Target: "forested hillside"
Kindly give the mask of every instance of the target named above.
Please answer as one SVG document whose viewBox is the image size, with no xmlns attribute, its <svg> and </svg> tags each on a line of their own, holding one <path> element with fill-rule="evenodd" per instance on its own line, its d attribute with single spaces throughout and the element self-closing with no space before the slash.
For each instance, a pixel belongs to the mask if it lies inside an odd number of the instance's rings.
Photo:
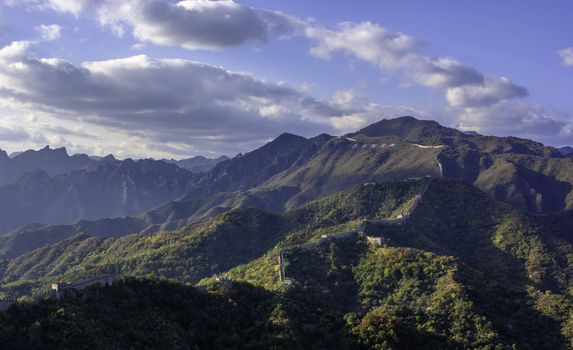
<svg viewBox="0 0 573 350">
<path fill-rule="evenodd" d="M 328 348 L 344 348 L 342 344 L 372 348 L 424 349 L 465 348 L 522 348 L 543 349 L 570 348 L 573 334 L 572 262 L 573 246 L 567 230 L 573 217 L 570 213 L 546 216 L 532 216 L 495 201 L 486 194 L 460 181 L 422 179 L 359 186 L 348 192 L 333 195 L 280 215 L 249 209 L 236 210 L 180 231 L 106 239 L 76 236 L 63 243 L 40 249 L 3 265 L 4 293 L 10 295 L 42 292 L 51 281 L 74 281 L 88 276 L 109 273 L 138 276 L 154 273 L 184 282 L 197 283 L 201 286 L 223 285 L 210 276 L 218 275 L 232 279 L 239 290 L 248 283 L 275 302 L 272 314 L 289 330 L 290 342 L 307 348 L 311 338 L 323 346 L 336 337 L 341 343 Z M 284 250 L 284 273 L 288 281 L 280 282 L 278 256 Z M 406 220 L 392 219 L 411 212 L 420 193 L 424 195 Z M 381 245 L 369 241 L 366 237 L 382 237 Z M 28 317 L 48 317 L 35 309 Z M 268 322 L 270 315 L 259 316 L 258 322 Z"/>
</svg>

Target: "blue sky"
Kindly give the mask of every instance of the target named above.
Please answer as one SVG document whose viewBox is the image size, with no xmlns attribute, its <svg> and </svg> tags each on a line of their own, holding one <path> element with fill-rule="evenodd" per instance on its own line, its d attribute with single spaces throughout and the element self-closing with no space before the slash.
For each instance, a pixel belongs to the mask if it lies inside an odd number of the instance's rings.
<svg viewBox="0 0 573 350">
<path fill-rule="evenodd" d="M 97 154 L 115 153 L 122 157 L 173 157 L 230 155 L 256 147 L 284 131 L 310 136 L 322 132 L 340 135 L 381 119 L 408 114 L 425 119 L 435 119 L 442 124 L 499 136 L 510 135 L 530 138 L 555 146 L 573 144 L 573 31 L 570 21 L 573 8 L 572 1 L 352 1 L 247 0 L 243 1 L 85 0 L 0 0 L 0 104 L 0 148 L 10 151 L 47 145 L 68 147 L 70 151 Z"/>
</svg>

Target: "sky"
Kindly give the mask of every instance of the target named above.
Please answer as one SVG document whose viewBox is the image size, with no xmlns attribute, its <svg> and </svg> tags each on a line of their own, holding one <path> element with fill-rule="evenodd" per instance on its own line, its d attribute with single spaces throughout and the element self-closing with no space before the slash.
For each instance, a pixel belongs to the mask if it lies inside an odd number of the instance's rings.
<svg viewBox="0 0 573 350">
<path fill-rule="evenodd" d="M 284 132 L 310 137 L 324 132 L 339 136 L 377 121 L 406 115 L 435 120 L 444 125 L 488 135 L 525 137 L 553 146 L 573 145 L 573 2 L 566 0 L 546 2 L 530 0 L 483 1 L 305 0 L 183 1 L 151 0 L 0 0 L 0 148 L 10 152 L 46 146 L 67 147 L 69 152 L 126 157 L 184 158 L 199 155 L 212 157 L 250 151 Z"/>
</svg>

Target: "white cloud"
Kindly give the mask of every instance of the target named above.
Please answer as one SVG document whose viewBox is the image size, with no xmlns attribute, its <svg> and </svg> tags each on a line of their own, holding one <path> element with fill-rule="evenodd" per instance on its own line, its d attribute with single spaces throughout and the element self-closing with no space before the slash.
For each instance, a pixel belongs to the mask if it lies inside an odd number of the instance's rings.
<svg viewBox="0 0 573 350">
<path fill-rule="evenodd" d="M 28 140 L 30 137 L 29 133 L 21 127 L 9 126 L 0 125 L 0 141 L 5 142 L 16 142 L 24 140 Z"/>
<path fill-rule="evenodd" d="M 77 65 L 55 59 L 32 59 L 24 55 L 31 42 L 20 41 L 0 49 L 0 104 L 28 111 L 36 110 L 46 114 L 101 126 L 117 133 L 130 133 L 132 137 L 172 144 L 165 151 L 196 149 L 228 153 L 249 148 L 255 143 L 283 131 L 311 133 L 325 131 L 340 132 L 349 131 L 381 118 L 410 114 L 418 117 L 440 119 L 439 114 L 405 108 L 371 104 L 363 97 L 350 90 L 338 91 L 329 102 L 315 99 L 300 89 L 261 80 L 251 75 L 226 71 L 222 68 L 184 60 L 153 59 L 144 55 L 115 60 L 94 62 Z M 527 96 L 527 90 L 505 77 L 489 76 L 451 57 L 429 57 L 419 53 L 420 41 L 413 37 L 370 22 L 354 23 L 344 22 L 333 28 L 321 26 L 312 21 L 305 22 L 280 13 L 243 6 L 231 0 L 210 1 L 202 0 L 188 0 L 175 3 L 158 0 L 88 0 L 76 1 L 54 0 L 22 0 L 11 4 L 27 4 L 39 8 L 78 14 L 89 9 L 89 14 L 118 35 L 131 34 L 141 42 L 195 49 L 216 50 L 253 41 L 265 41 L 274 35 L 292 34 L 304 36 L 312 42 L 311 54 L 321 59 L 328 59 L 337 53 L 343 53 L 372 64 L 385 74 L 400 73 L 407 84 L 416 84 L 441 91 L 450 107 L 446 118 L 459 126 L 488 133 L 498 130 L 504 133 L 536 138 L 536 129 L 540 138 L 549 139 L 548 130 L 557 133 L 561 139 L 571 136 L 571 123 L 558 113 L 538 107 L 514 103 L 513 99 Z M 557 51 L 567 66 L 573 58 L 573 47 Z M 247 130 L 240 135 L 236 130 Z"/>
<path fill-rule="evenodd" d="M 573 67 L 573 47 L 569 47 L 561 50 L 557 51 L 557 54 L 561 57 L 563 65 Z"/>
<path fill-rule="evenodd" d="M 546 144 L 554 145 L 573 144 L 573 134 L 569 131 L 573 130 L 573 125 L 567 113 L 556 111 L 551 111 L 539 105 L 529 105 L 508 101 L 504 101 L 491 106 L 468 107 L 461 110 L 454 110 L 455 121 L 455 126 L 463 130 L 473 130 L 481 133 L 502 136 L 510 135 L 533 139 L 540 141 Z"/>
<path fill-rule="evenodd" d="M 471 67 L 465 65 L 451 58 L 430 58 L 414 54 L 410 54 L 404 61 L 403 70 L 416 82 L 424 86 L 435 88 L 442 87 L 456 87 L 474 84 L 481 84 L 485 81 L 483 74 Z"/>
<path fill-rule="evenodd" d="M 447 102 L 456 107 L 469 107 L 477 105 L 490 105 L 513 98 L 527 96 L 527 90 L 513 83 L 506 77 L 488 77 L 474 68 L 448 57 L 427 57 L 416 52 L 421 43 L 414 37 L 388 29 L 371 22 L 354 23 L 344 22 L 331 29 L 318 25 L 311 21 L 305 22 L 280 13 L 257 9 L 241 5 L 232 0 L 188 0 L 172 3 L 160 0 L 131 0 L 117 1 L 109 0 L 91 1 L 83 0 L 80 7 L 92 6 L 101 25 L 111 28 L 116 35 L 123 36 L 128 29 L 138 41 L 160 45 L 179 46 L 188 49 L 204 49 L 215 50 L 242 44 L 251 40 L 265 41 L 272 33 L 281 34 L 291 33 L 305 36 L 314 43 L 309 53 L 321 59 L 328 59 L 336 52 L 344 52 L 374 65 L 385 73 L 398 71 L 406 77 L 408 83 L 443 90 Z M 68 9 L 67 1 L 45 0 L 54 9 Z"/>
<path fill-rule="evenodd" d="M 337 31 L 317 26 L 307 26 L 304 33 L 307 37 L 316 41 L 316 45 L 310 50 L 311 54 L 318 58 L 329 59 L 334 51 L 346 51 L 355 54 L 358 58 L 372 63 L 383 69 L 393 69 L 401 66 L 403 58 L 419 45 L 414 38 L 398 32 L 394 32 L 370 22 L 356 23 L 345 22 L 338 25 Z"/>
<path fill-rule="evenodd" d="M 143 55 L 113 60 L 89 62 L 79 65 L 55 58 L 35 58 L 26 56 L 25 45 L 16 43 L 0 50 L 5 53 L 0 70 L 0 106 L 19 111 L 21 115 L 35 114 L 41 120 L 51 120 L 41 127 L 48 141 L 61 134 L 78 149 L 78 143 L 85 142 L 84 149 L 91 149 L 105 145 L 107 152 L 114 152 L 123 156 L 148 154 L 160 156 L 181 156 L 170 152 L 192 149 L 194 153 L 204 154 L 215 153 L 232 154 L 254 148 L 274 136 L 286 131 L 312 136 L 322 132 L 338 133 L 352 131 L 356 128 L 384 117 L 406 114 L 424 116 L 415 110 L 401 107 L 390 107 L 368 103 L 366 98 L 350 90 L 338 91 L 330 101 L 317 100 L 294 87 L 259 79 L 251 74 L 232 72 L 219 67 L 181 59 L 156 59 Z M 73 125 L 89 132 L 92 138 L 68 131 Z M 28 128 L 33 129 L 39 122 L 30 122 Z M 124 146 L 118 139 L 127 142 Z"/>
<path fill-rule="evenodd" d="M 456 107 L 461 107 L 484 106 L 493 105 L 501 101 L 521 97 L 525 97 L 529 94 L 526 89 L 512 83 L 508 78 L 501 77 L 499 78 L 488 78 L 481 84 L 466 85 L 454 87 L 447 89 L 446 98 L 450 105 Z"/>
<path fill-rule="evenodd" d="M 60 38 L 61 34 L 61 26 L 60 26 L 56 24 L 51 24 L 53 25 L 42 25 L 35 27 L 35 29 L 40 35 L 43 40 L 48 41 L 52 41 Z"/>
<path fill-rule="evenodd" d="M 133 44 L 130 49 L 136 51 L 143 50 L 145 48 L 145 44 L 141 43 L 135 43 L 137 44 Z"/>
<path fill-rule="evenodd" d="M 444 89 L 447 100 L 452 106 L 470 106 L 476 104 L 494 104 L 502 100 L 520 97 L 527 95 L 527 90 L 514 84 L 506 78 L 487 77 L 476 69 L 461 63 L 454 59 L 445 57 L 427 57 L 416 53 L 420 43 L 415 38 L 399 32 L 395 32 L 376 24 L 369 22 L 360 23 L 342 23 L 335 30 L 311 25 L 306 28 L 305 35 L 316 43 L 310 50 L 312 55 L 328 60 L 335 51 L 341 51 L 355 56 L 374 65 L 384 72 L 392 72 L 397 71 L 404 74 L 411 82 L 427 87 Z"/>
<path fill-rule="evenodd" d="M 399 71 L 404 73 L 412 80 L 422 85 L 431 87 L 450 86 L 456 86 L 471 83 L 480 83 L 483 79 L 482 74 L 470 67 L 465 66 L 455 60 L 448 58 L 430 58 L 419 55 L 414 51 L 421 45 L 415 38 L 399 32 L 395 32 L 376 24 L 370 22 L 354 23 L 345 22 L 338 25 L 337 29 L 333 30 L 311 25 L 307 27 L 305 33 L 307 37 L 314 41 L 315 45 L 310 50 L 311 54 L 318 58 L 329 59 L 334 52 L 340 51 L 352 54 L 361 59 L 374 65 L 383 71 Z"/>
<path fill-rule="evenodd" d="M 452 125 L 465 130 L 472 130 L 501 136 L 512 135 L 535 139 L 550 144 L 573 144 L 573 126 L 567 114 L 548 110 L 540 106 L 534 106 L 513 102 L 514 99 L 528 96 L 527 89 L 515 84 L 508 78 L 487 76 L 474 68 L 448 57 L 429 57 L 416 53 L 420 45 L 417 39 L 399 32 L 395 32 L 370 22 L 361 23 L 343 23 L 333 30 L 314 25 L 308 26 L 304 34 L 315 43 L 309 52 L 316 57 L 328 60 L 336 51 L 349 54 L 373 65 L 385 73 L 397 72 L 403 74 L 409 83 L 413 83 L 442 90 L 450 107 L 443 113 L 414 110 L 409 113 L 407 108 L 382 106 L 368 104 L 361 111 L 331 118 L 338 128 L 357 128 L 373 120 L 372 115 L 377 115 L 379 119 L 390 113 L 389 117 L 408 114 L 428 119 L 435 119 L 447 125 Z M 332 104 L 336 105 L 336 101 L 352 100 L 351 95 L 341 91 L 333 100 Z"/>
<path fill-rule="evenodd" d="M 91 3 L 97 2 L 94 0 L 49 0 L 48 2 L 51 7 L 55 10 L 62 12 L 67 12 L 75 14 L 79 14 L 87 6 Z"/>
<path fill-rule="evenodd" d="M 4 47 L 0 48 L 0 61 L 13 59 L 21 56 L 25 54 L 27 50 L 32 43 L 31 41 L 15 41 L 10 44 Z"/>
<path fill-rule="evenodd" d="M 280 14 L 268 11 L 260 10 L 240 5 L 231 0 L 208 1 L 204 0 L 187 0 L 172 4 L 164 1 L 152 0 L 127 0 L 120 3 L 114 2 L 104 2 L 97 10 L 97 16 L 101 25 L 110 27 L 116 34 L 121 35 L 128 29 L 138 40 L 159 45 L 178 46 L 188 49 L 200 49 L 215 50 L 237 45 L 250 41 L 266 41 L 269 35 L 273 33 L 284 34 L 292 30 L 289 18 Z"/>
<path fill-rule="evenodd" d="M 302 22 L 296 19 L 277 12 L 257 9 L 241 5 L 231 0 L 187 0 L 174 3 L 162 0 L 6 0 L 10 6 L 26 6 L 30 8 L 71 13 L 77 15 L 84 11 L 88 11 L 96 17 L 102 26 L 110 28 L 115 35 L 121 37 L 130 32 L 137 39 L 143 42 L 149 42 L 157 45 L 178 46 L 188 49 L 218 50 L 252 41 L 265 42 L 272 35 L 285 35 L 296 31 Z"/>
</svg>

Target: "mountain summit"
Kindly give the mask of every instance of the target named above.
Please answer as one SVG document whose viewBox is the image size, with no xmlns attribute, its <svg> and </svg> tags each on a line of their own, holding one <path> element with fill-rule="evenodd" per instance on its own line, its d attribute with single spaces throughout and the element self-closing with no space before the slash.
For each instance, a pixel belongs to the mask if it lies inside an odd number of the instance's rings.
<svg viewBox="0 0 573 350">
<path fill-rule="evenodd" d="M 432 138 L 433 137 L 464 137 L 465 134 L 455 129 L 444 127 L 434 121 L 421 120 L 408 116 L 391 119 L 385 119 L 369 125 L 355 132 L 347 135 L 350 137 L 361 135 L 373 137 L 390 136 L 398 136 L 413 141 Z"/>
</svg>

